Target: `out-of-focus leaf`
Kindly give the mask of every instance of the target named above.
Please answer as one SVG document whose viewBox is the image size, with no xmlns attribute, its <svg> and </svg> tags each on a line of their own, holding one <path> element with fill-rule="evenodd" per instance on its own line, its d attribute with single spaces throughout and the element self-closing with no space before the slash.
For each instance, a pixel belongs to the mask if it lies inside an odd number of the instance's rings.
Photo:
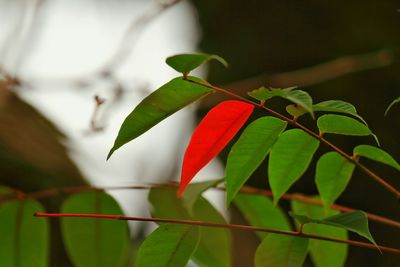
<svg viewBox="0 0 400 267">
<path fill-rule="evenodd" d="M 353 211 L 332 216 L 322 219 L 316 219 L 308 217 L 309 216 L 292 214 L 290 215 L 297 220 L 302 224 L 313 223 L 327 225 L 341 228 L 356 233 L 365 238 L 375 245 L 376 244 L 373 238 L 370 233 L 368 225 L 368 219 L 366 213 L 362 211 Z"/>
<path fill-rule="evenodd" d="M 396 104 L 400 102 L 400 97 L 399 97 L 395 99 L 389 104 L 389 105 L 385 111 L 385 115 L 386 117 L 388 113 L 392 107 Z"/>
<path fill-rule="evenodd" d="M 286 110 L 288 113 L 294 117 L 298 117 L 302 116 L 302 115 L 307 113 L 307 110 L 306 110 L 302 107 L 296 104 L 291 104 L 287 106 L 286 105 Z"/>
<path fill-rule="evenodd" d="M 395 168 L 400 171 L 400 165 L 390 154 L 383 150 L 379 148 L 373 146 L 367 145 L 360 145 L 356 147 L 355 147 L 353 152 L 355 156 L 361 156 L 390 166 Z"/>
<path fill-rule="evenodd" d="M 226 198 L 227 207 L 240 189 L 265 158 L 276 141 L 279 135 L 283 132 L 286 127 L 287 123 L 279 119 L 270 116 L 260 118 L 248 125 L 238 140 L 232 148 L 227 159 L 226 174 L 225 176 L 227 193 Z"/>
<path fill-rule="evenodd" d="M 121 267 L 125 265 L 130 247 L 129 240 L 128 226 L 126 221 L 106 220 L 91 218 L 62 218 L 61 223 L 64 242 L 71 260 L 76 267 L 101 267 L 112 266 Z M 63 203 L 62 210 L 63 213 L 85 213 L 108 214 L 123 214 L 121 209 L 115 200 L 107 194 L 102 192 L 85 192 L 72 195 Z"/>
<path fill-rule="evenodd" d="M 314 239 L 310 239 L 309 247 L 311 258 L 316 267 L 341 267 L 345 264 L 348 252 L 348 245 L 344 244 Z M 314 205 L 306 204 L 296 200 L 291 201 L 292 211 L 297 214 L 305 215 L 311 218 L 322 219 L 325 215 L 330 216 L 339 214 L 339 211 L 328 209 L 330 210 L 325 210 L 321 207 Z M 326 225 L 316 224 L 310 224 L 304 225 L 303 230 L 304 233 L 346 240 L 348 239 L 347 230 Z"/>
<path fill-rule="evenodd" d="M 265 101 L 274 97 L 280 97 L 288 100 L 302 107 L 314 117 L 312 105 L 312 99 L 310 95 L 306 92 L 301 90 L 291 90 L 295 88 L 293 87 L 283 89 L 277 88 L 270 88 L 262 87 L 252 91 L 248 93 L 248 95 L 260 101 Z"/>
<path fill-rule="evenodd" d="M 315 180 L 319 193 L 326 208 L 330 208 L 331 206 L 346 188 L 350 180 L 354 170 L 355 165 L 336 152 L 328 152 L 319 159 L 317 163 Z"/>
<path fill-rule="evenodd" d="M 49 226 L 46 219 L 32 216 L 36 212 L 44 212 L 44 209 L 40 203 L 34 200 L 27 200 L 25 201 L 10 201 L 0 205 L 0 238 L 1 242 L 0 251 L 0 265 L 3 267 L 29 267 L 33 266 L 42 267 L 48 266 L 49 244 Z M 3 188 L 3 192 L 7 190 Z"/>
<path fill-rule="evenodd" d="M 253 111 L 254 110 L 254 106 L 246 102 L 234 100 L 229 100 L 219 104 L 210 110 L 197 127 L 194 132 L 184 155 L 182 171 L 180 182 L 180 187 L 178 193 L 180 195 L 196 174 L 222 150 L 236 134 L 245 123 Z"/>
<path fill-rule="evenodd" d="M 299 129 L 293 129 L 285 132 L 279 136 L 278 140 L 272 148 L 270 155 L 268 170 L 269 182 L 274 198 L 274 204 L 277 204 L 280 198 L 290 187 L 290 186 L 302 176 L 311 162 L 313 156 L 319 145 L 319 141 L 312 137 L 310 135 Z"/>
<path fill-rule="evenodd" d="M 255 258 L 255 267 L 301 267 L 306 257 L 308 250 L 308 244 L 309 240 L 306 238 L 274 234 L 269 234 L 261 243 L 258 247 L 256 251 Z"/>
<path fill-rule="evenodd" d="M 187 225 L 165 224 L 160 226 L 147 237 L 140 247 L 137 255 L 135 267 L 185 267 L 196 248 L 199 238 L 199 232 L 198 227 L 195 227 Z M 114 266 L 113 264 L 108 266 Z"/>
<path fill-rule="evenodd" d="M 254 226 L 274 229 L 285 230 L 291 230 L 290 224 L 286 216 L 282 210 L 278 206 L 274 206 L 269 198 L 265 196 L 252 194 L 247 194 L 243 193 L 236 196 L 233 201 L 243 215 L 250 224 Z M 262 232 L 256 232 L 258 236 L 262 239 L 268 235 L 268 233 Z"/>
<path fill-rule="evenodd" d="M 357 113 L 356 108 L 351 104 L 347 102 L 340 100 L 327 100 L 329 101 L 324 101 L 313 105 L 313 110 L 315 111 L 328 112 L 334 112 L 348 114 L 353 116 L 357 118 L 362 121 L 365 125 L 367 125 L 366 121 L 358 114 Z"/>
<path fill-rule="evenodd" d="M 182 108 L 208 94 L 213 92 L 211 89 L 185 80 L 181 77 L 173 79 L 152 93 L 140 102 L 124 121 L 120 129 L 117 137 L 112 148 L 109 153 L 107 159 L 114 153 L 113 152 L 125 144 L 139 136 L 166 118 Z M 201 81 L 199 78 L 193 77 L 188 77 L 192 80 Z"/>
<path fill-rule="evenodd" d="M 179 198 L 178 200 L 177 193 L 177 188 L 152 188 L 149 193 L 148 200 L 151 205 L 150 211 L 152 216 L 158 218 L 183 219 L 191 219 L 189 211 L 184 203 L 184 198 Z"/>
<path fill-rule="evenodd" d="M 231 234 L 228 229 L 200 227 L 200 240 L 196 250 L 193 256 L 193 260 L 197 263 L 199 267 L 231 267 Z M 194 205 L 194 212 L 193 219 L 195 220 L 206 221 L 216 223 L 225 224 L 226 222 L 219 212 L 204 198 L 200 197 Z"/>
<path fill-rule="evenodd" d="M 201 182 L 193 183 L 189 185 L 183 193 L 182 195 L 183 203 L 187 208 L 190 212 L 191 211 L 193 206 L 196 202 L 201 196 L 203 192 L 210 188 L 214 187 L 223 182 L 223 179 L 219 179 L 217 180 L 212 180 Z"/>
<path fill-rule="evenodd" d="M 166 63 L 171 67 L 177 71 L 182 73 L 187 74 L 201 65 L 202 65 L 206 63 L 211 60 L 215 60 L 219 62 L 225 66 L 226 68 L 229 64 L 221 57 L 217 55 L 206 54 L 202 53 L 197 53 L 199 54 L 182 54 L 176 55 L 169 57 L 166 59 Z"/>
</svg>

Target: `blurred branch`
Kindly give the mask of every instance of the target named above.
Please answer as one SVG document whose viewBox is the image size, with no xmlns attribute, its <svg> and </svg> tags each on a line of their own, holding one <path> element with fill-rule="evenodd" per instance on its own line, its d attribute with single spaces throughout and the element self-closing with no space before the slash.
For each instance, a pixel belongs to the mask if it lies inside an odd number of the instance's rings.
<svg viewBox="0 0 400 267">
<path fill-rule="evenodd" d="M 387 66 L 392 64 L 394 60 L 392 52 L 386 49 L 364 54 L 341 57 L 327 62 L 310 67 L 293 71 L 268 75 L 261 75 L 238 81 L 229 83 L 223 86 L 240 95 L 245 95 L 249 91 L 264 86 L 268 86 L 280 88 L 295 86 L 303 87 L 310 86 L 344 76 L 353 73 Z M 201 106 L 203 108 L 209 108 L 228 98 L 222 95 L 218 95 L 203 99 Z"/>
</svg>

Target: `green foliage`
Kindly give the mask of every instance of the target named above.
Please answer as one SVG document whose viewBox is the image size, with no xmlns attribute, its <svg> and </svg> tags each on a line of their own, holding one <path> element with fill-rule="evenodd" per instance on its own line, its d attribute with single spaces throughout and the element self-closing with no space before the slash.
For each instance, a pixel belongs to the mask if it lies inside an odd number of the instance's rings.
<svg viewBox="0 0 400 267">
<path fill-rule="evenodd" d="M 278 206 L 273 205 L 271 200 L 266 197 L 261 195 L 247 194 L 238 194 L 234 200 L 234 204 L 238 207 L 240 211 L 249 223 L 254 226 L 274 229 L 285 230 L 290 231 L 291 227 L 286 215 L 284 213 Z M 264 232 L 257 232 L 257 234 L 261 239 L 267 236 L 268 234 Z"/>
<path fill-rule="evenodd" d="M 354 163 L 350 162 L 342 156 L 336 152 L 328 152 L 319 159 L 317 163 L 315 180 L 319 193 L 326 208 L 330 208 L 330 207 L 345 189 L 347 186 L 353 173 L 355 167 Z"/>
<path fill-rule="evenodd" d="M 290 215 L 295 218 L 299 223 L 304 224 L 312 223 L 332 226 L 342 228 L 355 233 L 367 239 L 372 243 L 376 246 L 376 244 L 370 233 L 368 225 L 368 219 L 365 213 L 366 212 L 358 211 L 351 212 L 335 215 L 322 219 L 318 219 L 307 217 L 309 216 L 292 214 Z"/>
<path fill-rule="evenodd" d="M 275 267 L 279 266 L 286 267 L 300 267 L 302 266 L 307 254 L 309 240 L 306 238 L 291 236 L 278 235 L 274 234 L 269 234 L 262 242 L 258 247 L 256 252 L 255 259 L 255 267 Z"/>
<path fill-rule="evenodd" d="M 36 212 L 45 212 L 41 204 L 34 200 L 9 201 L 8 203 L 0 204 L 0 236 L 1 240 L 0 253 L 0 265 L 4 267 L 32 267 L 33 262 L 35 267 L 44 267 L 48 266 L 49 234 L 49 226 L 47 220 L 43 218 L 36 218 L 32 215 Z M 3 187 L 0 192 L 5 193 L 10 191 Z"/>
<path fill-rule="evenodd" d="M 183 200 L 183 203 L 188 210 L 192 211 L 193 207 L 197 200 L 201 197 L 202 193 L 209 189 L 210 188 L 214 187 L 223 182 L 223 179 L 219 179 L 217 180 L 209 180 L 209 181 L 193 183 L 187 187 L 187 189 L 183 192 L 182 196 Z"/>
<path fill-rule="evenodd" d="M 113 153 L 113 152 L 125 144 L 139 136 L 166 118 L 187 105 L 204 96 L 213 92 L 212 90 L 185 80 L 180 77 L 172 80 L 161 87 L 152 93 L 139 103 L 136 107 L 127 117 L 124 121 L 120 129 L 114 144 L 108 155 L 108 159 Z M 189 78 L 200 82 L 200 78 L 190 77 Z"/>
<path fill-rule="evenodd" d="M 62 226 L 63 239 L 69 255 L 75 266 L 80 267 L 125 266 L 127 259 L 128 253 L 130 249 L 128 227 L 126 221 L 104 220 L 93 218 L 63 218 L 61 222 Z M 62 210 L 63 213 L 85 213 L 108 214 L 122 214 L 122 210 L 114 199 L 106 193 L 100 192 L 85 192 L 83 193 L 75 194 L 70 197 L 63 203 Z"/>
<path fill-rule="evenodd" d="M 356 147 L 355 147 L 353 152 L 355 156 L 360 156 L 385 164 L 395 168 L 400 171 L 400 165 L 390 154 L 383 150 L 379 148 L 373 146 L 367 145 L 360 145 Z"/>
<path fill-rule="evenodd" d="M 319 145 L 319 141 L 315 139 L 303 131 L 298 129 L 293 129 L 285 132 L 279 136 L 278 140 L 273 147 L 270 153 L 269 166 L 268 173 L 270 186 L 274 196 L 274 204 L 276 205 L 280 198 L 290 187 L 294 183 L 303 175 L 311 162 L 313 156 Z"/>
<path fill-rule="evenodd" d="M 399 97 L 395 99 L 389 104 L 389 105 L 385 111 L 385 115 L 386 117 L 388 113 L 392 107 L 398 103 L 400 103 L 400 97 Z"/>
<path fill-rule="evenodd" d="M 324 101 L 313 105 L 313 109 L 316 113 L 317 111 L 324 112 L 331 112 L 342 113 L 346 114 L 351 115 L 359 119 L 365 124 L 367 124 L 363 118 L 359 115 L 358 115 L 355 107 L 351 104 L 347 102 L 340 100 L 327 100 L 329 101 Z"/>
<path fill-rule="evenodd" d="M 279 135 L 283 132 L 286 127 L 287 123 L 279 119 L 272 117 L 263 117 L 251 123 L 244 131 L 238 140 L 232 148 L 227 159 L 226 173 L 225 177 L 226 181 L 226 191 L 227 189 L 226 201 L 228 206 L 240 189 L 265 158 L 276 141 Z"/>
<path fill-rule="evenodd" d="M 199 239 L 199 231 L 198 227 L 170 224 L 163 224 L 148 236 L 139 249 L 136 260 L 135 267 L 185 267 L 195 249 Z"/>
<path fill-rule="evenodd" d="M 341 267 L 345 264 L 348 252 L 348 245 L 346 244 L 336 243 L 322 240 L 310 239 L 309 244 L 309 252 L 312 260 L 316 267 Z M 327 210 L 314 205 L 309 205 L 299 201 L 294 200 L 291 202 L 292 210 L 295 214 L 305 215 L 311 218 L 322 219 L 327 216 L 331 216 L 339 214 L 339 211 L 329 209 Z M 348 239 L 347 230 L 326 225 L 310 223 L 303 226 L 303 231 L 304 233 L 329 237 L 339 239 L 346 240 Z"/>
<path fill-rule="evenodd" d="M 201 65 L 205 64 L 206 63 L 211 60 L 215 60 L 219 62 L 225 66 L 226 68 L 229 64 L 221 57 L 217 55 L 213 55 L 201 53 L 198 54 L 181 54 L 169 57 L 166 59 L 166 63 L 171 67 L 177 71 L 182 73 L 186 75 Z"/>
<path fill-rule="evenodd" d="M 288 100 L 302 107 L 314 117 L 312 105 L 312 99 L 308 93 L 304 91 L 300 90 L 292 90 L 296 87 L 284 88 L 286 89 L 274 88 L 270 88 L 262 87 L 252 91 L 248 93 L 248 95 L 258 100 L 263 102 L 274 97 L 280 97 Z"/>
</svg>

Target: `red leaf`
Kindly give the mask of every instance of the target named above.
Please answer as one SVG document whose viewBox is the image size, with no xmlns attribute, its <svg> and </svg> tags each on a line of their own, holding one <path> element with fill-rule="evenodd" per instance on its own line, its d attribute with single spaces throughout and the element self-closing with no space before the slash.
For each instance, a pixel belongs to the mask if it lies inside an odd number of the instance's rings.
<svg viewBox="0 0 400 267">
<path fill-rule="evenodd" d="M 183 165 L 180 186 L 178 193 L 178 197 L 181 195 L 185 188 L 197 173 L 220 152 L 242 127 L 252 113 L 254 106 L 245 102 L 233 100 L 228 101 L 224 101 L 210 110 L 195 130 L 187 147 L 183 161 Z"/>
</svg>

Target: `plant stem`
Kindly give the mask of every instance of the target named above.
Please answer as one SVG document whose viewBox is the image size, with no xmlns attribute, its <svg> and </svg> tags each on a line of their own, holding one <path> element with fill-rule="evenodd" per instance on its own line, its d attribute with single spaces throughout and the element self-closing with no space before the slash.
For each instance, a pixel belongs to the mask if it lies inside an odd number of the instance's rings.
<svg viewBox="0 0 400 267">
<path fill-rule="evenodd" d="M 42 213 L 38 212 L 33 215 L 39 217 L 68 217 L 89 218 L 108 219 L 119 220 L 142 221 L 150 222 L 169 223 L 209 227 L 241 230 L 263 232 L 285 235 L 295 236 L 307 238 L 316 239 L 351 245 L 361 247 L 373 249 L 379 249 L 383 251 L 400 254 L 400 249 L 382 246 L 376 246 L 372 244 L 368 243 L 350 240 L 345 240 L 309 234 L 304 233 L 295 231 L 287 231 L 243 225 L 233 224 L 224 224 L 201 221 L 157 218 L 138 217 L 115 215 L 93 214 L 81 214 L 59 213 Z"/>
<path fill-rule="evenodd" d="M 262 103 L 258 103 L 236 94 L 223 88 L 218 87 L 210 84 L 199 81 L 196 81 L 188 79 L 187 81 L 209 88 L 219 92 L 223 93 L 251 104 L 257 107 L 261 108 L 265 110 L 274 116 L 280 119 L 285 121 L 290 124 L 301 129 L 316 139 L 320 141 L 344 157 L 349 161 L 353 163 L 369 176 L 386 188 L 389 191 L 395 195 L 397 199 L 400 199 L 400 193 L 397 189 L 392 186 L 379 176 L 370 170 L 351 156 L 327 140 L 325 138 L 309 129 L 295 120 L 287 117 L 282 114 L 267 107 Z"/>
<path fill-rule="evenodd" d="M 83 192 L 93 191 L 116 190 L 148 190 L 154 188 L 178 188 L 180 184 L 173 182 L 168 183 L 122 186 L 96 187 L 90 186 L 88 185 L 49 189 L 25 194 L 20 191 L 14 191 L 14 194 L 0 196 L 0 204 L 17 199 L 20 200 L 29 198 L 34 199 L 38 199 L 52 197 L 61 194 L 71 194 Z M 317 206 L 323 206 L 322 201 L 306 195 L 296 193 L 294 194 L 287 193 L 282 196 L 282 199 L 289 200 L 297 200 L 304 203 Z M 373 221 L 400 229 L 400 222 L 371 213 L 366 213 L 369 220 Z M 246 194 L 252 194 L 263 195 L 267 197 L 273 197 L 272 191 L 246 186 L 240 189 L 239 193 Z M 350 212 L 357 209 L 335 204 L 330 208 L 344 212 Z M 222 187 L 215 187 L 211 189 L 222 191 L 226 191 L 226 188 Z"/>
</svg>

